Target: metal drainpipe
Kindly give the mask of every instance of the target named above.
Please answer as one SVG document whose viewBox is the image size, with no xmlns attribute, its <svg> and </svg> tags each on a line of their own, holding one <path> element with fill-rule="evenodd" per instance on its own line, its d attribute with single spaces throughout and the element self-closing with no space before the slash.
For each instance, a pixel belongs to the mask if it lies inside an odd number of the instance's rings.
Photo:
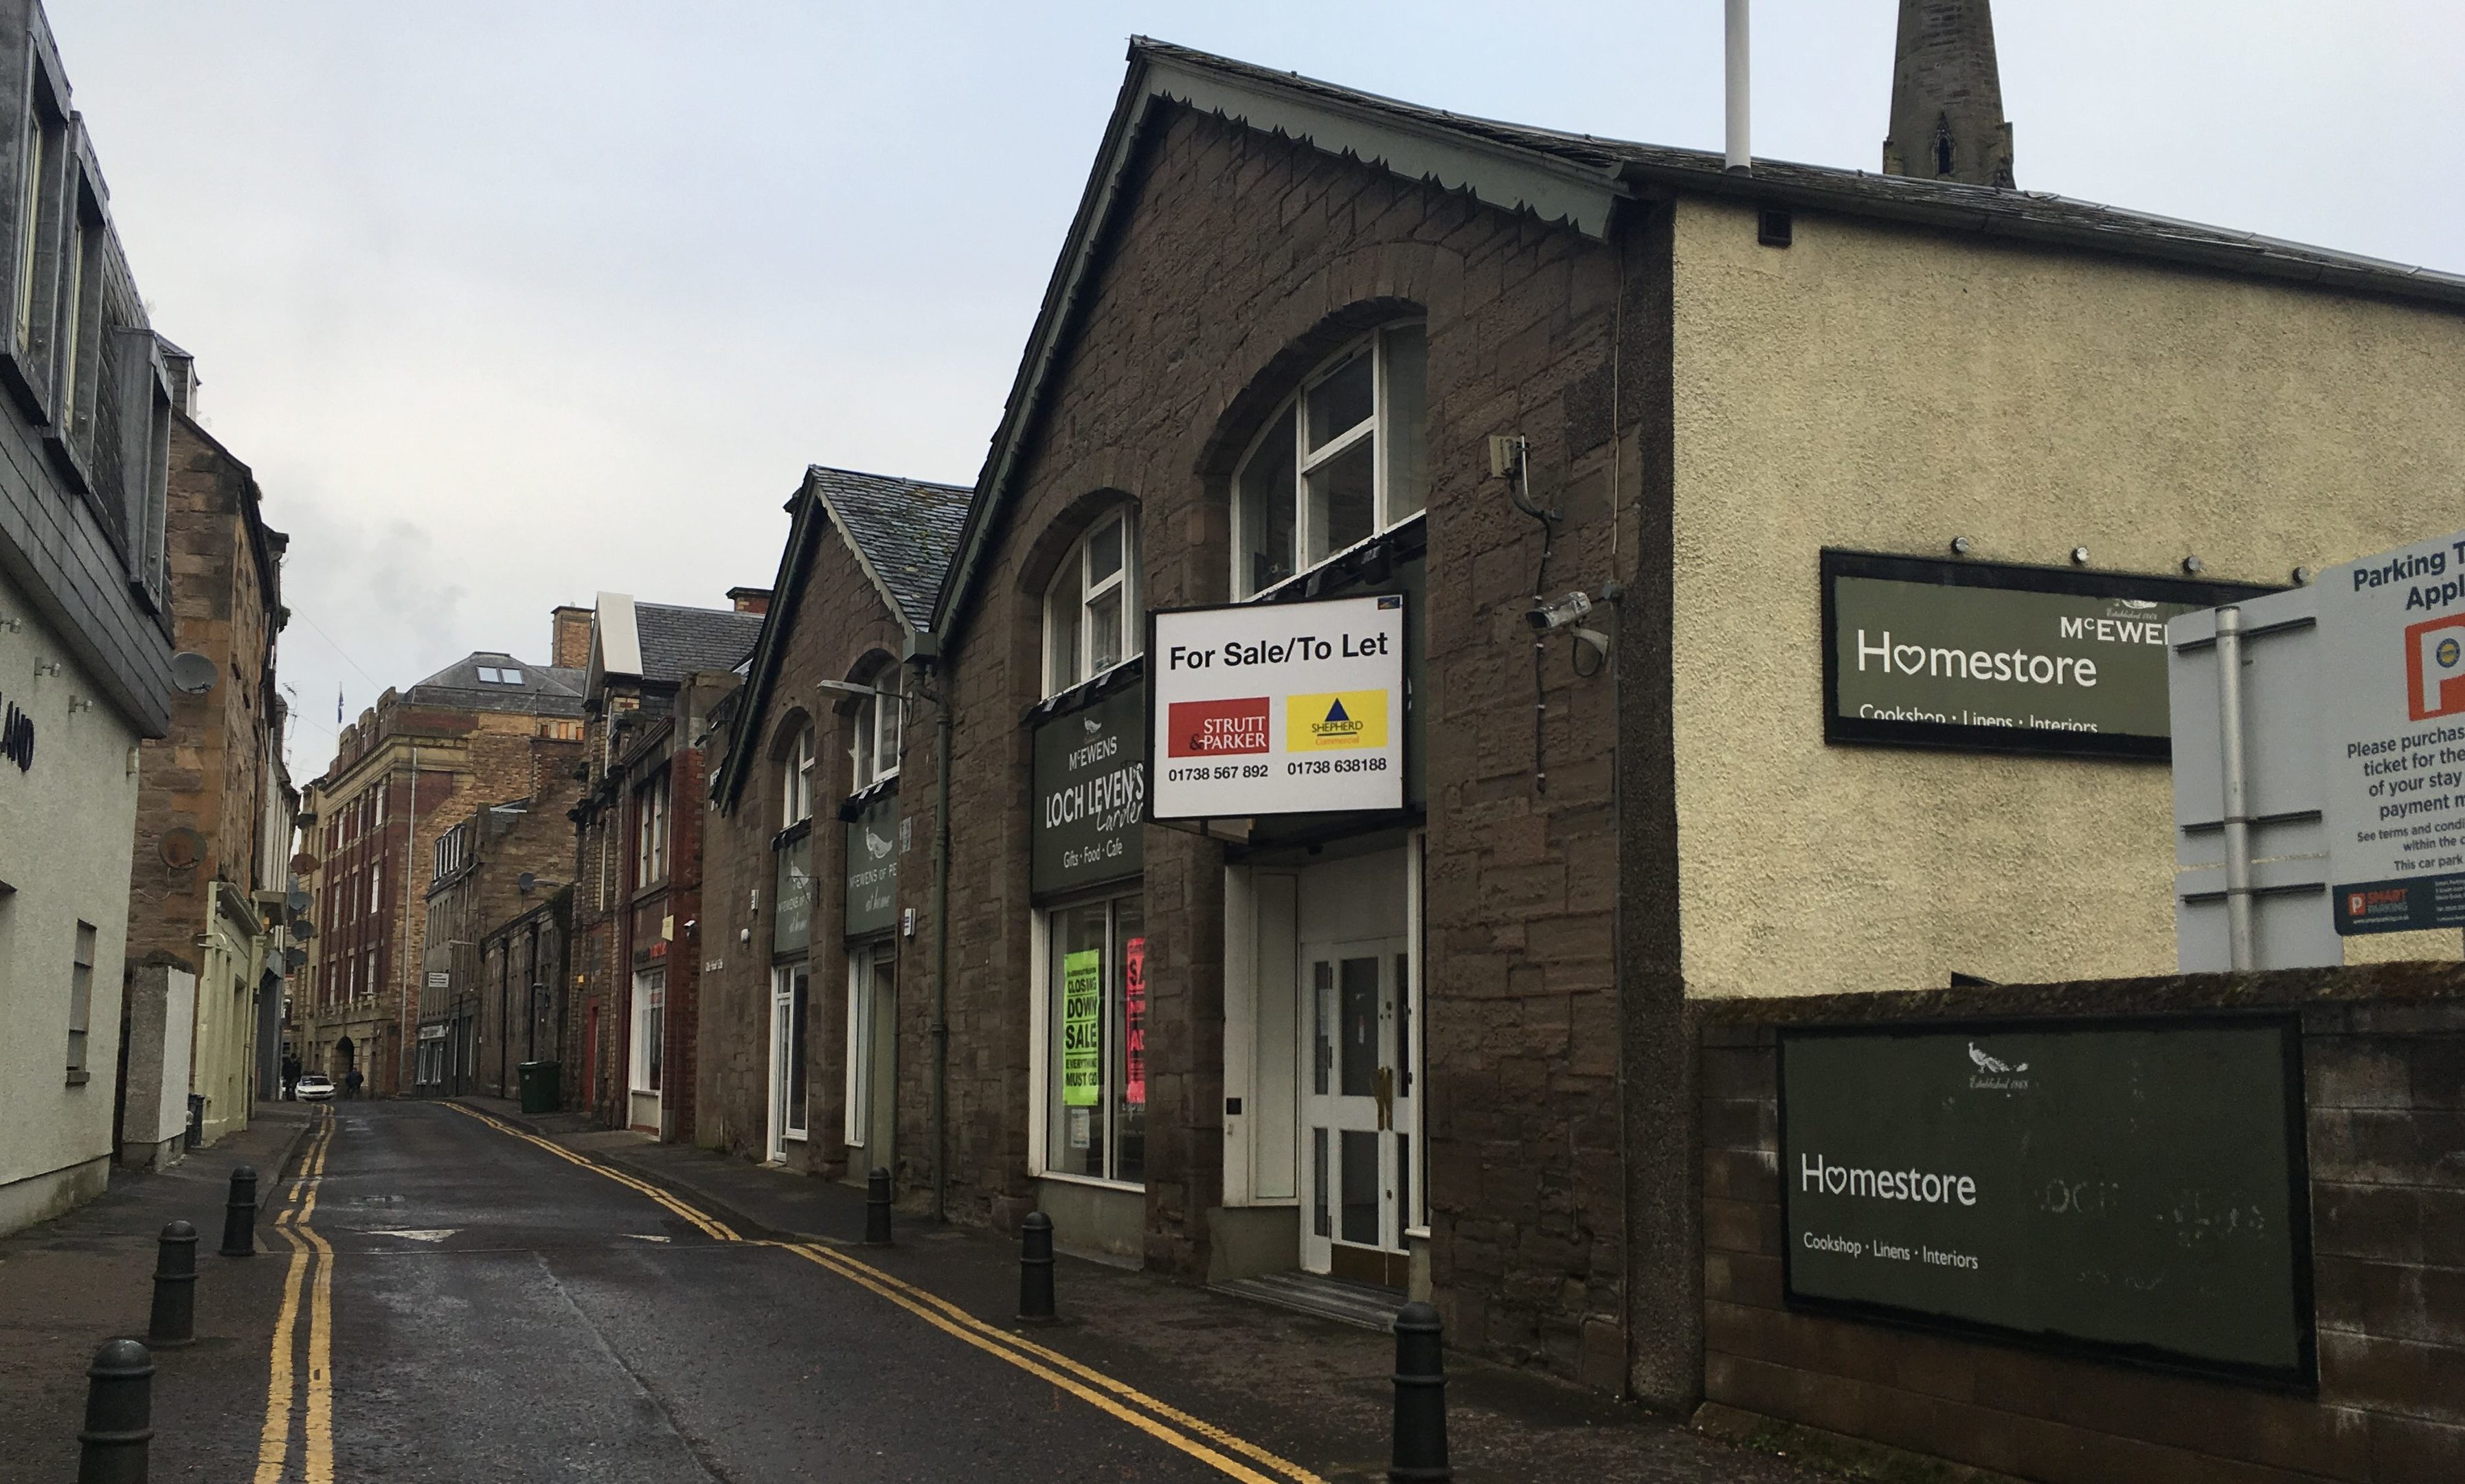
<svg viewBox="0 0 2465 1484">
<path fill-rule="evenodd" d="M 936 1222 L 946 1222 L 946 1111 L 948 953 L 949 781 L 952 749 L 951 683 L 945 663 L 936 667 L 936 747 L 933 966 L 934 984 L 932 1120 L 933 1157 L 933 1214 Z"/>
<path fill-rule="evenodd" d="M 2220 608 L 2215 614 L 2227 910 L 2231 969 L 2239 972 L 2254 968 L 2251 867 L 2241 688 L 2241 615 L 2238 607 Z"/>
</svg>

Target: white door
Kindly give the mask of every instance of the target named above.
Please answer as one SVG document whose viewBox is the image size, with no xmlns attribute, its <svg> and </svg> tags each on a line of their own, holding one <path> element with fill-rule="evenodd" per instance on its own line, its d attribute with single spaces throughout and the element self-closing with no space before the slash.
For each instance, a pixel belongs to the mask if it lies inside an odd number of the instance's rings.
<svg viewBox="0 0 2465 1484">
<path fill-rule="evenodd" d="M 1410 1223 L 1412 1112 L 1410 957 L 1404 938 L 1302 944 L 1300 1123 L 1302 1256 L 1307 1271 L 1399 1289 L 1407 1285 L 1409 1267 L 1404 1232 Z"/>
<path fill-rule="evenodd" d="M 632 1128 L 660 1133 L 660 1089 L 663 1068 L 665 1020 L 664 1008 L 665 972 L 663 966 L 635 974 L 633 988 L 632 1062 L 628 1123 Z"/>
<path fill-rule="evenodd" d="M 768 1157 L 772 1162 L 785 1162 L 789 1141 L 802 1141 L 807 1136 L 807 1094 L 806 1047 L 810 975 L 807 965 L 800 963 L 774 968 L 772 995 Z"/>
</svg>

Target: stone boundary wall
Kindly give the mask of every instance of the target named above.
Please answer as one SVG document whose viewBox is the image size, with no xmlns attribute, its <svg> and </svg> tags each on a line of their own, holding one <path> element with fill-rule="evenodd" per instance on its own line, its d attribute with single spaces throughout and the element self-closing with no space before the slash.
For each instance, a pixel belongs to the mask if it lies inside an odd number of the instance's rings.
<svg viewBox="0 0 2465 1484">
<path fill-rule="evenodd" d="M 2381 1484 L 2465 1477 L 2465 970 L 2450 964 L 2396 963 L 2353 968 L 1705 1003 L 1700 1010 L 1706 1402 L 2053 1484 L 2341 1479 Z M 2317 1396 L 2277 1392 L 1788 1309 L 1783 1301 L 1776 1040 L 1779 1026 L 2170 1013 L 2220 1009 L 2298 1010 L 2305 1082 L 2319 1378 Z"/>
</svg>

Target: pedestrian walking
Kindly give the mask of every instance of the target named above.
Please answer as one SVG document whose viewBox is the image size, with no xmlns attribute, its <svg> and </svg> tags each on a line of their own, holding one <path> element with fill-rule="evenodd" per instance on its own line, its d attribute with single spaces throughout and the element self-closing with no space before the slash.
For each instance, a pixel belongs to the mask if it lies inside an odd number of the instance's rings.
<svg viewBox="0 0 2465 1484">
<path fill-rule="evenodd" d="M 351 1100 L 359 1097 L 364 1076 L 360 1070 L 354 1067 L 346 1074 L 344 1079 L 345 1096 Z"/>
<path fill-rule="evenodd" d="M 283 1100 L 294 1100 L 298 1082 L 302 1071 L 302 1063 L 296 1054 L 286 1056 L 281 1063 L 282 1096 Z"/>
</svg>

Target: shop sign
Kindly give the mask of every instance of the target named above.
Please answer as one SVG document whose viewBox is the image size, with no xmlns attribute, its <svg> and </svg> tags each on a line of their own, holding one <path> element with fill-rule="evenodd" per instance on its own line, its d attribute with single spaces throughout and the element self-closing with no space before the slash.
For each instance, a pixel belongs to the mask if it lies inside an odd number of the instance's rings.
<svg viewBox="0 0 2465 1484">
<path fill-rule="evenodd" d="M 419 1029 L 417 1039 L 423 1042 L 438 1041 L 446 1038 L 449 1028 L 442 1023 L 424 1026 Z M 346 1050 L 344 1054 L 348 1054 Z"/>
<path fill-rule="evenodd" d="M 1126 939 L 1123 945 L 1124 980 L 1124 1071 L 1123 1103 L 1130 1108 L 1144 1108 L 1147 1079 L 1145 1049 L 1147 998 L 1144 978 L 1145 941 L 1143 936 Z"/>
<path fill-rule="evenodd" d="M 1148 658 L 1155 687 L 1152 719 L 1156 775 L 1151 817 L 1161 820 L 1244 818 L 1329 811 L 1395 809 L 1404 804 L 1404 598 L 1390 593 L 1306 602 L 1164 610 L 1151 612 Z"/>
<path fill-rule="evenodd" d="M 2215 1018 L 2134 1023 L 1992 1024 L 1780 1032 L 1781 1170 L 1786 1296 L 1792 1306 L 1857 1313 L 2265 1382 L 2307 1384 L 2313 1364 L 2298 1046 L 2290 1019 Z"/>
<path fill-rule="evenodd" d="M 0 693 L 0 763 L 13 764 L 21 773 L 29 771 L 36 750 L 36 728 L 33 718 Z"/>
<path fill-rule="evenodd" d="M 426 972 L 425 986 L 428 990 L 434 991 L 448 990 L 451 986 L 451 971 L 432 971 Z"/>
<path fill-rule="evenodd" d="M 803 951 L 808 947 L 814 897 L 811 867 L 811 832 L 809 829 L 787 845 L 774 848 L 773 921 L 773 953 L 782 954 Z"/>
<path fill-rule="evenodd" d="M 1826 741 L 2159 759 L 2170 757 L 2166 622 L 2182 613 L 2254 597 L 2271 588 L 2160 577 L 1910 558 L 1825 549 L 1821 555 Z"/>
<path fill-rule="evenodd" d="M 2427 542 L 2324 570 L 2316 581 L 2321 658 L 2318 712 L 2324 754 L 2323 813 L 2329 840 L 2329 897 L 2337 932 L 2348 935 L 2465 926 L 2465 534 Z"/>
<path fill-rule="evenodd" d="M 898 918 L 898 866 L 912 838 L 912 822 L 900 819 L 897 793 L 888 791 L 871 800 L 846 826 L 845 857 L 845 936 L 851 939 L 892 929 Z"/>
<path fill-rule="evenodd" d="M 1145 692 L 1143 684 L 1123 688 L 1073 712 L 1041 722 L 1033 737 L 1033 814 L 1031 831 L 1031 890 L 1039 895 L 1119 879 L 1143 870 L 1142 825 L 1147 780 L 1144 737 Z"/>
<path fill-rule="evenodd" d="M 1062 1103 L 1069 1108 L 1090 1108 L 1099 1104 L 1101 1085 L 1102 950 L 1086 948 L 1062 955 Z"/>
</svg>

